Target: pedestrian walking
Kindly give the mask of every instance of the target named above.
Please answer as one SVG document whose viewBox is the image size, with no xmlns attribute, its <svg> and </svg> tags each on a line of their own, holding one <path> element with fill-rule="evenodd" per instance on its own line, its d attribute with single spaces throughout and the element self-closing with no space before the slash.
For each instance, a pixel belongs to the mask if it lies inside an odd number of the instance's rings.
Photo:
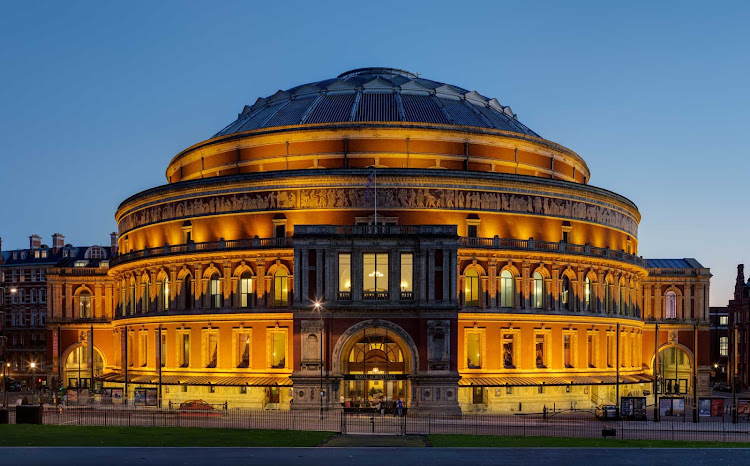
<svg viewBox="0 0 750 466">
<path fill-rule="evenodd" d="M 396 404 L 397 406 L 398 415 L 400 418 L 403 414 L 403 403 L 401 399 L 398 399 Z"/>
</svg>

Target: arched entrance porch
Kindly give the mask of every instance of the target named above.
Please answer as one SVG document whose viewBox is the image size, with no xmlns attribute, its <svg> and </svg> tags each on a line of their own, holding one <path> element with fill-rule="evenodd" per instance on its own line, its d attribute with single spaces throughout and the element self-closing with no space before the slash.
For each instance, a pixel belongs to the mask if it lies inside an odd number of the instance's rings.
<svg viewBox="0 0 750 466">
<path fill-rule="evenodd" d="M 93 375 L 94 379 L 102 373 L 106 365 L 103 354 L 97 347 L 93 346 L 93 356 L 91 353 L 91 348 L 82 344 L 78 344 L 68 348 L 63 356 L 62 373 L 62 378 L 61 382 L 62 386 L 69 388 L 90 388 L 94 387 L 92 377 L 92 364 L 93 366 Z"/>
<path fill-rule="evenodd" d="M 673 343 L 659 347 L 658 362 L 658 367 L 654 367 L 656 361 L 652 358 L 652 368 L 656 369 L 656 375 L 658 375 L 659 392 L 663 395 L 691 395 L 694 388 L 693 385 L 693 354 L 689 349 L 682 345 Z"/>
</svg>

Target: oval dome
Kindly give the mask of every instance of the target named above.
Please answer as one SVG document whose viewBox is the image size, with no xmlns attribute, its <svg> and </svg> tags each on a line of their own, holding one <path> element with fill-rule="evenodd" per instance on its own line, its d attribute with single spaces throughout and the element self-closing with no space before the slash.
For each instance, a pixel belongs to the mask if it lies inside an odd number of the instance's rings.
<svg viewBox="0 0 750 466">
<path fill-rule="evenodd" d="M 472 91 L 453 85 L 422 78 L 411 72 L 393 68 L 372 67 L 352 70 L 333 78 L 297 86 L 257 100 L 252 106 L 245 106 L 237 119 L 213 136 L 218 137 L 253 130 L 290 125 L 349 122 L 419 122 L 495 129 L 535 136 L 540 136 L 520 122 L 510 108 L 499 103 L 497 99 L 484 97 L 476 91 Z"/>
</svg>

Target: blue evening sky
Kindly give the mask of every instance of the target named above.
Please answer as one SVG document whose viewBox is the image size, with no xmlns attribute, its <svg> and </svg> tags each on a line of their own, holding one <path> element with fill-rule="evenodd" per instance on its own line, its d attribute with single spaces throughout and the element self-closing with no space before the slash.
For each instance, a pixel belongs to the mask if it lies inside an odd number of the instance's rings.
<svg viewBox="0 0 750 466">
<path fill-rule="evenodd" d="M 335 76 L 346 70 L 367 66 L 394 66 L 477 91 L 513 108 L 520 120 L 544 137 L 573 149 L 587 161 L 592 173 L 591 184 L 625 195 L 638 205 L 643 217 L 640 227 L 640 253 L 651 258 L 694 257 L 712 270 L 711 304 L 725 305 L 732 292 L 737 263 L 750 258 L 744 236 L 750 226 L 745 189 L 749 163 L 745 138 L 750 127 L 748 2 L 629 1 L 471 2 L 187 2 L 36 2 L 4 2 L 0 18 L 0 231 L 4 249 L 27 247 L 29 234 L 40 234 L 48 245 L 51 233 L 60 232 L 74 245 L 108 244 L 118 202 L 141 190 L 165 183 L 165 166 L 178 151 L 207 138 L 233 120 L 244 104 L 295 85 Z"/>
</svg>

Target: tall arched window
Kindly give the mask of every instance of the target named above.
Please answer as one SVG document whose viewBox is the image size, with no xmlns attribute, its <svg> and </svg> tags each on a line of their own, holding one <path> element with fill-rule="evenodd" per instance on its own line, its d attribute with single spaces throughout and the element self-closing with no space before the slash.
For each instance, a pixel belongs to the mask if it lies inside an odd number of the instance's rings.
<svg viewBox="0 0 750 466">
<path fill-rule="evenodd" d="M 613 311 L 613 295 L 612 290 L 613 286 L 610 282 L 605 282 L 605 309 L 607 314 L 611 314 Z"/>
<path fill-rule="evenodd" d="M 126 316 L 126 295 L 127 297 L 126 291 L 126 287 L 125 282 L 122 282 L 122 284 L 120 292 L 120 312 L 122 316 Z"/>
<path fill-rule="evenodd" d="M 184 276 L 182 286 L 182 309 L 192 309 L 194 304 L 193 289 L 193 282 L 192 275 L 188 273 Z"/>
<path fill-rule="evenodd" d="M 274 275 L 274 306 L 286 306 L 288 303 L 288 277 L 287 272 L 283 269 L 279 268 Z"/>
<path fill-rule="evenodd" d="M 501 283 L 500 290 L 501 288 L 500 305 L 502 307 L 510 308 L 514 307 L 514 296 L 515 292 L 514 287 L 514 278 L 511 272 L 506 269 L 501 272 Z"/>
<path fill-rule="evenodd" d="M 562 308 L 566 310 L 570 310 L 570 280 L 567 275 L 564 275 L 562 279 L 562 285 L 560 299 L 561 304 Z"/>
<path fill-rule="evenodd" d="M 241 308 L 247 308 L 251 306 L 252 300 L 253 287 L 252 286 L 252 276 L 249 271 L 245 270 L 240 276 L 239 285 L 239 296 L 240 298 L 239 303 Z"/>
<path fill-rule="evenodd" d="M 158 301 L 159 307 L 159 311 L 169 311 L 169 279 L 165 276 L 159 288 Z"/>
<path fill-rule="evenodd" d="M 626 311 L 624 295 L 624 287 L 625 286 L 621 285 L 618 290 L 619 294 L 618 303 L 618 312 L 621 316 L 622 315 L 626 314 Z"/>
<path fill-rule="evenodd" d="M 79 294 L 79 318 L 91 318 L 91 296 L 89 292 L 85 291 Z"/>
<path fill-rule="evenodd" d="M 210 298 L 209 307 L 212 309 L 217 309 L 222 307 L 222 303 L 221 282 L 218 273 L 214 273 L 211 277 L 209 282 L 210 292 Z"/>
<path fill-rule="evenodd" d="M 150 312 L 150 283 L 147 277 L 143 281 L 144 284 L 143 289 L 143 294 L 141 300 L 141 312 L 146 313 Z"/>
<path fill-rule="evenodd" d="M 479 304 L 479 274 L 477 270 L 473 268 L 466 270 L 465 277 L 465 301 L 467 307 L 477 307 Z"/>
<path fill-rule="evenodd" d="M 585 305 L 585 309 L 588 313 L 592 311 L 592 301 L 593 295 L 592 297 L 593 292 L 592 285 L 590 278 L 586 276 L 585 282 L 584 297 Z"/>
<path fill-rule="evenodd" d="M 544 296 L 545 292 L 544 287 L 544 278 L 540 272 L 534 272 L 532 279 L 532 288 L 531 307 L 537 309 L 544 309 Z"/>
<path fill-rule="evenodd" d="M 677 319 L 677 297 L 675 292 L 670 291 L 665 294 L 665 318 L 670 319 Z"/>
<path fill-rule="evenodd" d="M 131 279 L 129 290 L 130 294 L 129 303 L 129 314 L 133 316 L 136 312 L 136 289 L 135 282 Z"/>
</svg>

